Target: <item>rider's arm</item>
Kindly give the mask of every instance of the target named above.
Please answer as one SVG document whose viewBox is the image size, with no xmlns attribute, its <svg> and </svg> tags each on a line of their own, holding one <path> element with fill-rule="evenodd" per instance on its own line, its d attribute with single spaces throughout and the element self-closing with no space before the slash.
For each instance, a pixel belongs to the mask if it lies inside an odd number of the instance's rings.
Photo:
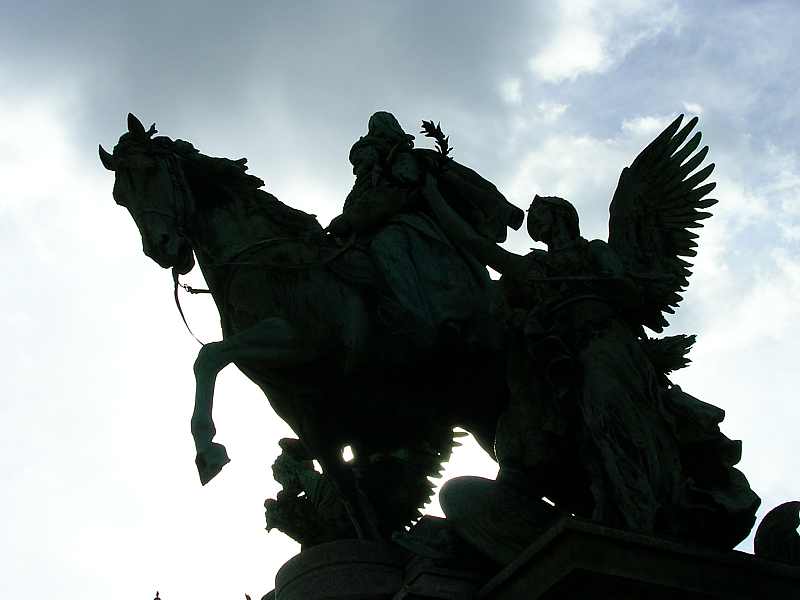
<svg viewBox="0 0 800 600">
<path fill-rule="evenodd" d="M 477 234 L 471 225 L 449 206 L 440 193 L 435 178 L 430 174 L 426 177 L 423 193 L 439 224 L 452 242 L 462 246 L 482 262 L 499 272 L 506 275 L 517 276 L 523 274 L 527 268 L 523 257 L 505 250 L 488 239 Z"/>
</svg>

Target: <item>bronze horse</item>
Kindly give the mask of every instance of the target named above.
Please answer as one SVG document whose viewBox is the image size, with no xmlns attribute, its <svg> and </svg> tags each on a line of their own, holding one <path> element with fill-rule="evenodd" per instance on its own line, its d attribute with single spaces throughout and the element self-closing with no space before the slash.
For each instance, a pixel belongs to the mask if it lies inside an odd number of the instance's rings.
<svg viewBox="0 0 800 600">
<path fill-rule="evenodd" d="M 223 340 L 203 345 L 194 364 L 196 389 L 191 428 L 197 451 L 196 465 L 203 485 L 213 478 L 229 460 L 224 446 L 212 440 L 216 434 L 212 413 L 215 379 L 222 368 L 233 363 L 263 390 L 277 414 L 289 424 L 338 489 L 360 537 L 383 536 L 406 523 L 379 522 L 352 469 L 342 458 L 342 448 L 349 444 L 354 449 L 356 466 L 374 456 L 413 447 L 449 457 L 453 426 L 465 427 L 491 453 L 496 421 L 506 402 L 503 352 L 460 351 L 457 343 L 444 350 L 432 349 L 421 360 L 385 361 L 380 349 L 391 344 L 391 338 L 381 337 L 370 302 L 372 292 L 336 274 L 338 262 L 346 262 L 349 251 L 328 238 L 314 216 L 287 206 L 262 189 L 262 180 L 246 173 L 245 159 L 235 161 L 202 155 L 188 142 L 157 136 L 154 125 L 147 132 L 137 118 L 129 114 L 128 127 L 111 155 L 100 147 L 102 165 L 115 172 L 114 199 L 129 211 L 141 234 L 144 253 L 164 268 L 172 268 L 175 276 L 191 271 L 196 257 L 221 317 Z"/>
</svg>

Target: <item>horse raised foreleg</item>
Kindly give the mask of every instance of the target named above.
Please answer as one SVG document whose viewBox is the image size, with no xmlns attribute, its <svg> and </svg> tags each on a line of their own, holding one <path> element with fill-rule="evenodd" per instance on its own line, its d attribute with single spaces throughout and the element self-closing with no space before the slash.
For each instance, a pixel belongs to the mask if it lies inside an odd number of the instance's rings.
<svg viewBox="0 0 800 600">
<path fill-rule="evenodd" d="M 226 366 L 233 362 L 248 364 L 258 363 L 260 370 L 280 369 L 303 364 L 316 358 L 316 345 L 303 340 L 289 322 L 278 317 L 265 320 L 254 326 L 218 342 L 206 344 L 199 352 L 194 367 L 196 382 L 195 406 L 191 426 L 197 452 L 196 463 L 201 482 L 204 485 L 220 472 L 229 459 L 224 446 L 213 441 L 216 432 L 212 416 L 214 388 L 217 375 Z M 351 472 L 344 466 L 336 443 L 317 424 L 296 422 L 291 423 L 303 441 L 317 458 L 326 474 L 339 493 L 359 537 L 377 539 L 379 535 L 377 520 L 367 498 L 360 492 Z"/>
<path fill-rule="evenodd" d="M 201 482 L 205 486 L 229 461 L 225 447 L 213 441 L 216 432 L 212 415 L 214 389 L 217 376 L 222 369 L 234 361 L 256 360 L 267 368 L 285 368 L 311 359 L 313 350 L 303 343 L 291 325 L 284 319 L 276 317 L 265 320 L 250 328 L 218 342 L 208 343 L 202 347 L 194 363 L 196 383 L 195 403 L 191 423 L 191 429 L 197 452 L 196 463 Z"/>
</svg>

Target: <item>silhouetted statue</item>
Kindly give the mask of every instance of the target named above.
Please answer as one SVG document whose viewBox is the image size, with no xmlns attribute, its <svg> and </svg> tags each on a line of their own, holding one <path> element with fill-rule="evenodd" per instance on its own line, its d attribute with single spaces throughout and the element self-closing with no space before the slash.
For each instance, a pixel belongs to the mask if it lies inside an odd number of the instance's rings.
<svg viewBox="0 0 800 600">
<path fill-rule="evenodd" d="M 449 237 L 470 250 L 482 262 L 501 272 L 508 318 L 515 333 L 509 356 L 510 406 L 499 422 L 495 447 L 501 467 L 498 485 L 515 489 L 509 505 L 519 506 L 519 491 L 527 493 L 532 509 L 546 521 L 551 515 L 537 500 L 546 495 L 563 513 L 573 513 L 614 527 L 660 534 L 730 549 L 750 532 L 759 501 L 742 474 L 733 467 L 740 459 L 740 443 L 729 440 L 718 430 L 724 411 L 691 397 L 669 381 L 667 373 L 684 366 L 693 337 L 648 338 L 643 325 L 659 333 L 667 323 L 661 312 L 672 313 L 687 282 L 689 264 L 680 257 L 695 255 L 692 228 L 709 215 L 701 211 L 717 201 L 703 199 L 715 184 L 699 185 L 711 174 L 713 164 L 691 174 L 705 158 L 707 147 L 693 155 L 700 141 L 699 133 L 681 148 L 697 120 L 680 129 L 680 117 L 649 145 L 622 174 L 610 208 L 609 242 L 584 240 L 579 232 L 577 211 L 567 200 L 535 196 L 528 213 L 528 233 L 548 247 L 520 257 L 482 238 L 443 201 L 434 178 L 426 180 L 426 198 Z M 466 538 L 480 539 L 485 546 L 492 535 L 502 540 L 494 556 L 508 561 L 507 547 L 524 548 L 537 526 L 508 528 L 506 523 L 486 523 L 482 514 L 496 514 L 504 501 L 494 486 L 470 478 L 446 484 L 442 501 L 447 517 L 460 525 Z"/>
<path fill-rule="evenodd" d="M 754 539 L 754 553 L 761 558 L 800 566 L 800 535 L 797 530 L 800 525 L 800 501 L 791 501 L 782 504 L 769 511 L 762 520 L 757 529 Z"/>
<path fill-rule="evenodd" d="M 203 345 L 195 361 L 196 391 L 191 427 L 197 451 L 197 469 L 204 485 L 229 461 L 225 447 L 215 441 L 212 405 L 216 375 L 232 361 L 264 391 L 275 410 L 297 433 L 309 457 L 318 460 L 328 481 L 337 490 L 359 536 L 383 537 L 411 522 L 433 491 L 427 477 L 437 475 L 451 452 L 454 425 L 466 427 L 490 453 L 497 417 L 505 404 L 504 359 L 490 314 L 491 288 L 484 268 L 449 242 L 414 200 L 413 181 L 377 176 L 376 189 L 364 182 L 360 159 L 354 158 L 358 177 L 355 189 L 367 188 L 358 203 L 385 204 L 392 193 L 406 198 L 384 216 L 359 230 L 345 245 L 326 235 L 314 216 L 285 205 L 261 189 L 264 181 L 246 173 L 246 159 L 236 161 L 202 155 L 188 142 L 155 135 L 155 125 L 147 131 L 136 117 L 129 115 L 128 127 L 111 154 L 99 149 L 103 166 L 115 172 L 114 199 L 129 211 L 140 231 L 145 254 L 174 273 L 177 299 L 177 277 L 199 264 L 221 316 L 223 340 Z M 377 152 L 382 161 L 385 144 L 395 144 L 392 118 L 384 115 L 372 129 L 382 141 Z M 341 455 L 343 446 L 350 445 L 356 458 L 347 465 Z M 421 262 L 411 270 L 409 256 Z M 511 206 L 497 193 L 507 213 Z"/>
<path fill-rule="evenodd" d="M 147 131 L 133 114 L 112 155 L 100 149 L 102 163 L 115 173 L 114 199 L 129 211 L 142 235 L 144 254 L 173 272 L 177 301 L 178 279 L 198 262 L 220 314 L 224 340 L 203 345 L 195 362 L 196 389 L 192 428 L 201 483 L 206 484 L 229 460 L 224 446 L 216 442 L 212 406 L 216 375 L 231 362 L 259 386 L 299 439 L 284 439 L 272 473 L 284 489 L 265 503 L 268 528 L 277 527 L 299 541 L 304 548 L 353 536 L 385 540 L 416 522 L 455 443 L 454 425 L 466 428 L 500 465 L 499 479 L 458 478 L 446 484 L 440 499 L 448 519 L 422 521 L 417 529 L 394 537 L 402 546 L 427 557 L 468 556 L 455 546 L 466 542 L 498 563 L 507 563 L 558 517 L 572 515 L 612 526 L 720 548 L 731 548 L 749 533 L 760 501 L 736 467 L 742 447 L 719 432 L 724 412 L 691 396 L 669 381 L 669 373 L 686 365 L 694 336 L 649 337 L 644 328 L 661 333 L 686 286 L 697 236 L 689 231 L 709 216 L 712 165 L 699 169 L 707 153 L 697 133 L 687 142 L 696 118 L 682 128 L 679 117 L 623 170 L 610 207 L 609 242 L 582 238 L 576 209 L 563 198 L 535 196 L 528 212 L 527 232 L 548 248 L 520 256 L 500 248 L 508 227 L 520 228 L 525 213 L 507 201 L 492 183 L 452 159 L 448 139 L 438 125 L 423 121 L 423 134 L 436 140 L 437 150 L 417 149 L 391 113 L 376 112 L 349 154 L 356 180 L 340 214 L 325 231 L 313 216 L 285 205 L 262 189 L 263 181 L 246 173 L 246 161 L 204 156 L 189 143 L 155 135 L 155 125 Z M 486 264 L 504 275 L 498 283 L 489 279 Z M 345 445 L 352 447 L 352 461 L 341 457 Z"/>
<path fill-rule="evenodd" d="M 329 541 L 357 537 L 342 500 L 334 485 L 322 474 L 315 470 L 312 458 L 299 440 L 284 437 L 279 443 L 282 450 L 272 467 L 273 478 L 284 488 L 277 494 L 276 499 L 267 499 L 265 502 L 267 531 L 275 528 L 285 533 L 300 543 L 304 548 Z"/>
<path fill-rule="evenodd" d="M 450 150 L 441 136 L 440 152 L 412 147 L 414 136 L 405 133 L 393 115 L 387 112 L 376 112 L 369 120 L 367 135 L 361 137 L 351 148 L 350 157 L 356 180 L 344 203 L 342 214 L 332 220 L 327 230 L 341 238 L 356 236 L 356 246 L 368 254 L 375 268 L 371 287 L 385 286 L 387 292 L 380 303 L 378 315 L 392 340 L 387 349 L 402 362 L 409 352 L 428 353 L 451 341 L 463 346 L 488 347 L 493 342 L 485 337 L 494 328 L 489 310 L 494 296 L 494 289 L 485 266 L 449 241 L 419 193 L 427 173 L 441 179 L 446 199 L 462 211 L 479 233 L 492 241 L 504 241 L 507 227 L 520 228 L 523 212 L 510 204 L 491 183 L 447 156 Z M 353 282 L 364 284 L 367 269 L 361 269 Z M 336 268 L 346 277 L 344 270 L 349 263 L 342 261 Z M 427 135 L 436 136 L 436 129 L 426 129 Z"/>
</svg>

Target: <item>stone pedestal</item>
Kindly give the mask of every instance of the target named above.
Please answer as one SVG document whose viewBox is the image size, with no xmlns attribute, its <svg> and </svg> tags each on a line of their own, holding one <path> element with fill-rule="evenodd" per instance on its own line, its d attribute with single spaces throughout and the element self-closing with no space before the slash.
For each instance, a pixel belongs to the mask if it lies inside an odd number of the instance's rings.
<svg viewBox="0 0 800 600">
<path fill-rule="evenodd" d="M 404 567 L 407 557 L 395 547 L 385 544 L 355 540 L 343 540 L 316 546 L 302 552 L 283 565 L 276 575 L 275 588 L 275 600 L 332 600 L 336 599 L 359 600 L 390 600 L 403 585 Z"/>
<path fill-rule="evenodd" d="M 428 559 L 422 559 L 418 557 L 411 560 L 406 566 L 404 573 L 404 585 L 392 600 L 466 600 L 474 598 L 476 593 L 487 579 L 485 572 L 440 566 Z"/>
<path fill-rule="evenodd" d="M 313 547 L 292 558 L 277 572 L 274 591 L 266 595 L 263 600 L 470 600 L 488 578 L 485 572 L 472 566 L 463 569 L 442 566 L 433 560 L 412 555 L 398 546 L 355 540 L 343 540 Z"/>
<path fill-rule="evenodd" d="M 649 600 L 800 600 L 800 568 L 763 560 L 741 552 L 716 552 L 604 527 L 572 519 L 565 519 L 557 523 L 524 551 L 516 560 L 500 571 L 487 561 L 484 570 L 477 566 L 443 565 L 434 560 L 415 557 L 396 546 L 353 540 L 345 540 L 314 547 L 293 558 L 282 567 L 276 578 L 275 600 Z"/>
<path fill-rule="evenodd" d="M 476 598 L 488 600 L 584 600 L 735 600 L 800 599 L 800 568 L 762 560 L 751 555 L 735 551 L 717 552 L 696 548 L 570 519 L 559 522 L 481 589 Z"/>
</svg>

